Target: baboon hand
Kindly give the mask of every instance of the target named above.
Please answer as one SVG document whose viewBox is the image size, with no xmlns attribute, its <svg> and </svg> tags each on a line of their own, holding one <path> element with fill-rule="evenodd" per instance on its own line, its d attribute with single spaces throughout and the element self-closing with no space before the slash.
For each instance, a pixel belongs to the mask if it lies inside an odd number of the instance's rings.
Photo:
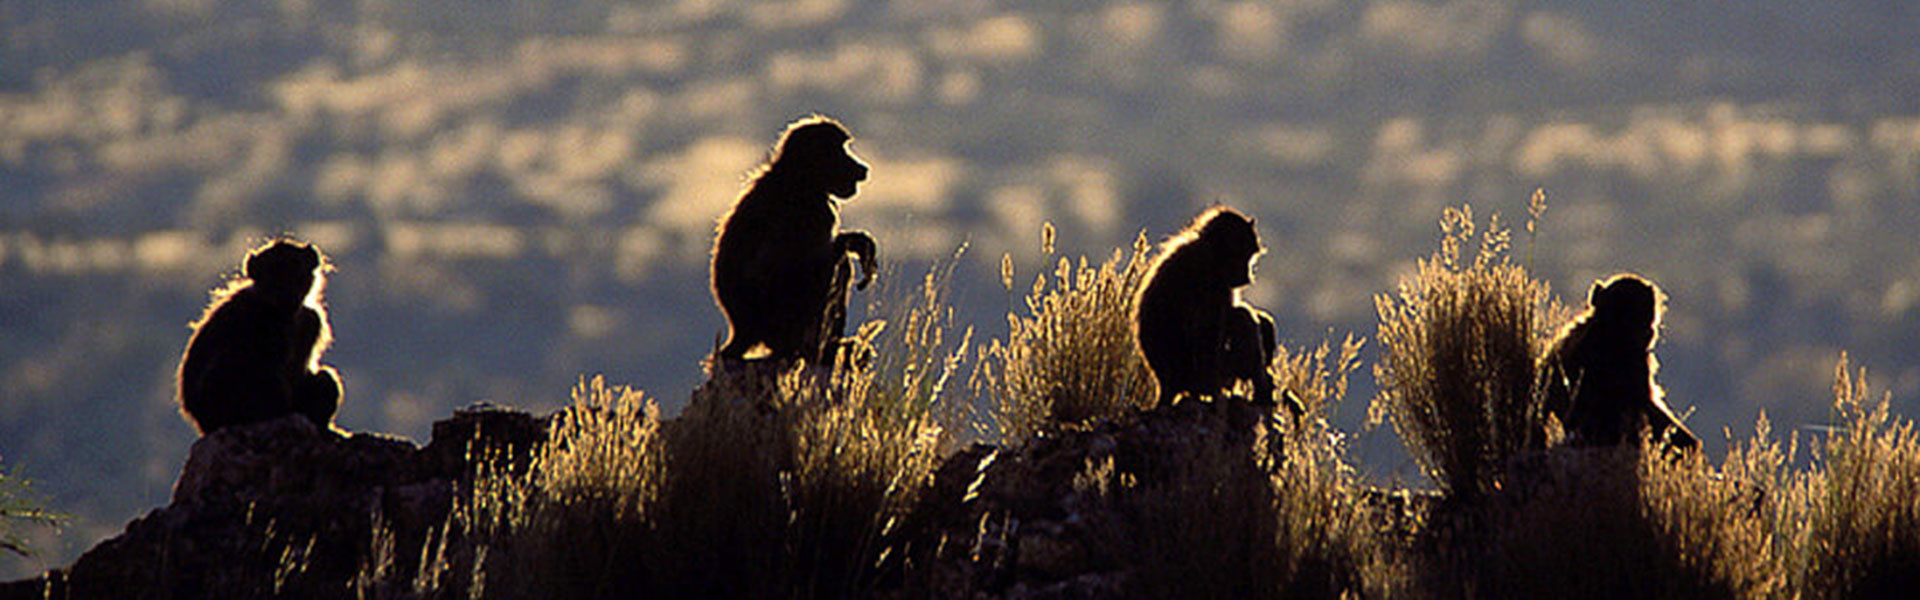
<svg viewBox="0 0 1920 600">
<path fill-rule="evenodd" d="M 877 251 L 877 242 L 865 231 L 847 231 L 836 236 L 835 243 L 837 252 L 842 256 L 851 253 L 858 259 L 861 271 L 861 277 L 855 284 L 855 289 L 865 290 L 874 278 L 878 270 Z"/>
</svg>

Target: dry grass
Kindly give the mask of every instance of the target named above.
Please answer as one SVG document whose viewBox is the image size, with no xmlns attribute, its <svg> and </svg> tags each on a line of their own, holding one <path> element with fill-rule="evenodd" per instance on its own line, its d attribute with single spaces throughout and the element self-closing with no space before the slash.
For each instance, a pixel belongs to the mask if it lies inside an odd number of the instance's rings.
<svg viewBox="0 0 1920 600">
<path fill-rule="evenodd" d="M 43 528 L 56 528 L 67 519 L 65 515 L 47 510 L 44 502 L 25 479 L 7 472 L 4 467 L 0 467 L 0 551 L 24 557 L 35 554 L 26 537 L 18 534 L 22 525 Z"/>
<path fill-rule="evenodd" d="M 1025 299 L 1027 316 L 1009 311 L 1007 340 L 994 340 L 983 350 L 972 380 L 975 388 L 991 399 L 989 436 L 1014 444 L 1050 427 L 1114 417 L 1154 406 L 1153 377 L 1135 348 L 1131 321 L 1133 297 L 1150 267 L 1151 247 L 1142 232 L 1128 254 L 1117 250 L 1097 266 L 1082 257 L 1076 262 L 1062 256 L 1051 276 L 1039 274 Z M 1010 258 L 1003 260 L 1003 284 L 1012 289 L 1013 277 Z M 1050 233 L 1042 245 L 1051 254 Z"/>
<path fill-rule="evenodd" d="M 1811 507 L 1807 532 L 1800 556 L 1805 562 L 1803 587 L 1808 596 L 1823 598 L 1889 598 L 1910 596 L 1920 587 L 1920 436 L 1910 420 L 1893 418 L 1888 412 L 1888 400 L 1870 401 L 1865 372 L 1851 374 L 1845 356 L 1835 367 L 1834 406 L 1837 427 L 1820 446 L 1823 468 L 1811 472 L 1805 487 L 1806 504 Z"/>
<path fill-rule="evenodd" d="M 1241 430 L 1220 404 L 1180 405 L 1221 437 L 1214 443 L 1156 441 L 1085 464 L 1071 489 L 1119 520 L 1098 522 L 1102 568 L 1127 573 L 1124 590 L 1145 597 L 1333 598 L 1337 597 L 1660 598 L 1899 597 L 1920 583 L 1920 433 L 1869 397 L 1864 375 L 1837 365 L 1832 432 L 1813 446 L 1817 461 L 1795 469 L 1798 439 L 1775 440 L 1766 419 L 1720 463 L 1636 446 L 1595 449 L 1558 448 L 1533 378 L 1535 361 L 1565 313 L 1525 271 L 1507 260 L 1507 233 L 1497 222 L 1476 237 L 1470 212 L 1448 211 L 1442 248 L 1391 296 L 1378 297 L 1384 355 L 1374 369 L 1383 389 L 1368 412 L 1391 423 L 1443 492 L 1435 502 L 1404 490 L 1367 491 L 1345 461 L 1341 435 L 1327 423 L 1360 363 L 1357 340 L 1301 352 L 1283 348 L 1270 370 L 1309 410 L 1300 420 L 1281 415 Z M 877 348 L 873 365 L 823 374 L 811 371 L 723 373 L 700 390 L 682 418 L 665 421 L 642 394 L 595 381 L 582 384 L 529 473 L 484 472 L 472 495 L 417 556 L 395 561 L 392 539 L 363 575 L 362 597 L 863 597 L 886 594 L 887 578 L 917 567 L 903 563 L 892 528 L 919 505 L 960 405 L 942 401 L 971 335 L 954 340 L 944 293 L 951 270 L 935 270 L 917 290 L 873 309 L 889 318 L 860 334 Z M 1050 428 L 1132 413 L 1151 404 L 1151 383 L 1130 342 L 1127 305 L 1147 263 L 1145 240 L 1096 266 L 1064 260 L 1025 297 L 1030 316 L 1009 315 L 1012 334 L 984 350 L 973 384 L 991 397 L 994 441 L 1016 445 Z"/>
<path fill-rule="evenodd" d="M 1221 414 L 1232 408 L 1195 402 L 1159 412 L 1181 412 L 1199 420 L 1195 428 L 1217 432 L 1216 440 L 1149 438 L 1135 441 L 1146 446 L 1119 450 L 1126 467 L 1111 458 L 1087 465 L 1074 479 L 1074 490 L 1094 497 L 1093 505 L 1123 518 L 1100 535 L 1103 553 L 1118 559 L 1117 570 L 1126 572 L 1126 597 L 1159 598 L 1329 598 L 1390 587 L 1399 576 L 1380 534 L 1379 520 L 1361 504 L 1352 469 L 1342 461 L 1340 440 L 1325 421 L 1346 391 L 1346 376 L 1356 367 L 1360 343 L 1350 340 L 1335 350 L 1325 345 L 1306 353 L 1281 352 L 1273 367 L 1282 385 L 1298 394 L 1310 410 L 1303 418 L 1247 412 L 1267 421 L 1249 424 Z"/>
<path fill-rule="evenodd" d="M 418 561 L 397 554 L 391 535 L 376 537 L 371 559 L 357 582 L 362 597 L 587 598 L 621 597 L 836 598 L 863 596 L 892 565 L 891 531 L 928 483 L 946 432 L 936 417 L 949 412 L 940 396 L 966 351 L 967 337 L 946 339 L 952 313 L 945 303 L 950 266 L 931 271 L 915 294 L 873 307 L 898 327 L 871 323 L 859 336 L 879 351 L 870 365 L 841 367 L 827 374 L 803 365 L 781 370 L 764 365 L 722 370 L 697 392 L 679 419 L 662 420 L 653 401 L 634 391 L 593 380 L 574 389 L 574 404 L 557 416 L 549 439 L 525 474 L 483 466 L 471 495 L 459 501 L 445 528 L 430 535 Z"/>
<path fill-rule="evenodd" d="M 1390 421 L 1424 472 L 1446 493 L 1466 496 L 1491 492 L 1499 486 L 1501 463 L 1517 453 L 1544 447 L 1549 429 L 1542 405 L 1542 388 L 1535 381 L 1535 359 L 1546 351 L 1560 310 L 1550 299 L 1548 287 L 1508 260 L 1509 232 L 1501 226 L 1497 215 L 1477 240 L 1471 209 L 1465 207 L 1445 212 L 1441 249 L 1432 257 L 1419 261 L 1417 274 L 1400 284 L 1395 294 L 1375 297 L 1384 355 L 1373 371 L 1382 391 L 1369 409 L 1369 422 Z M 1461 249 L 1478 241 L 1470 259 Z"/>
<path fill-rule="evenodd" d="M 1282 598 L 1330 598 L 1355 593 L 1377 596 L 1404 585 L 1404 560 L 1396 555 L 1385 530 L 1389 519 L 1362 503 L 1362 487 L 1353 469 L 1345 462 L 1343 437 L 1328 423 L 1336 408 L 1346 397 L 1349 375 L 1358 368 L 1362 341 L 1349 337 L 1335 351 L 1324 343 L 1309 352 L 1293 352 L 1282 346 L 1272 366 L 1279 389 L 1293 391 L 1307 410 L 1302 418 L 1293 420 L 1284 437 L 1284 460 L 1265 465 L 1275 496 L 1275 569 Z"/>
</svg>

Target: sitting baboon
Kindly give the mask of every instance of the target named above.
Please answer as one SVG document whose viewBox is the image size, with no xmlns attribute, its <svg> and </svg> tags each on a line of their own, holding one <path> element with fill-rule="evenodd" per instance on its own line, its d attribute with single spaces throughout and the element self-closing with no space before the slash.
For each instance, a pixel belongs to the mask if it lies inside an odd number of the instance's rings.
<svg viewBox="0 0 1920 600">
<path fill-rule="evenodd" d="M 1251 382 L 1253 401 L 1270 405 L 1275 402 L 1275 382 L 1268 368 L 1276 349 L 1275 325 L 1269 313 L 1242 302 L 1239 289 L 1252 283 L 1253 262 L 1263 251 L 1252 220 L 1233 209 L 1218 205 L 1201 213 L 1183 230 L 1167 240 L 1149 270 L 1135 303 L 1134 325 L 1137 347 L 1158 382 L 1158 403 L 1165 407 L 1181 394 L 1216 396 L 1241 382 Z M 1282 395 L 1289 410 L 1298 415 L 1305 411 L 1291 394 Z"/>
<path fill-rule="evenodd" d="M 712 294 L 729 323 L 729 337 L 717 353 L 719 359 L 739 360 L 763 356 L 778 360 L 804 359 L 811 364 L 831 367 L 842 347 L 852 266 L 850 258 L 858 258 L 862 274 L 854 288 L 865 289 L 877 270 L 877 243 L 865 231 L 839 231 L 839 209 L 834 197 L 850 200 L 869 169 L 848 147 L 852 137 L 837 121 L 817 115 L 791 123 L 776 144 L 770 159 L 750 179 L 746 190 L 718 223 L 711 270 Z"/>
<path fill-rule="evenodd" d="M 1610 446 L 1632 441 L 1643 428 L 1650 428 L 1654 440 L 1664 440 L 1673 447 L 1683 449 L 1697 448 L 1699 441 L 1663 401 L 1661 388 L 1652 380 L 1658 366 L 1652 352 L 1663 311 L 1664 296 L 1652 282 L 1632 274 L 1619 274 L 1595 283 L 1589 294 L 1589 307 L 1560 331 L 1538 369 L 1547 384 L 1546 411 L 1559 419 L 1573 445 Z"/>
<path fill-rule="evenodd" d="M 336 371 L 318 361 L 332 339 L 321 297 L 328 262 L 316 248 L 298 241 L 278 239 L 251 251 L 243 262 L 242 276 L 219 290 L 200 320 L 193 324 L 194 331 L 177 372 L 179 403 L 184 416 L 205 436 L 227 426 L 256 422 L 290 414 L 303 414 L 320 428 L 329 430 L 343 391 Z"/>
</svg>

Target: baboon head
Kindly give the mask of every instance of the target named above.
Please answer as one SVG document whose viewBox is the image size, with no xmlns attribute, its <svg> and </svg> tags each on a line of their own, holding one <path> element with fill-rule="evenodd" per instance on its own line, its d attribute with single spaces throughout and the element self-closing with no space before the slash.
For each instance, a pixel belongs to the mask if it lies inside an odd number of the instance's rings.
<svg viewBox="0 0 1920 600">
<path fill-rule="evenodd" d="M 837 121 L 823 116 L 814 116 L 797 121 L 789 126 L 778 145 L 772 168 L 786 171 L 811 183 L 817 188 L 842 199 L 851 198 L 856 192 L 856 184 L 867 179 L 869 168 L 849 149 L 850 135 Z"/>
<path fill-rule="evenodd" d="M 1254 220 L 1231 208 L 1220 206 L 1204 212 L 1196 219 L 1195 224 L 1198 234 L 1197 243 L 1206 244 L 1214 256 L 1213 264 L 1222 270 L 1217 274 L 1223 284 L 1234 288 L 1251 284 L 1254 259 L 1264 252 L 1255 230 Z"/>
<path fill-rule="evenodd" d="M 318 250 L 307 244 L 291 240 L 281 239 L 250 253 L 243 266 L 243 275 L 254 282 L 254 286 L 273 297 L 292 302 L 299 302 L 308 295 L 324 262 Z"/>
<path fill-rule="evenodd" d="M 1622 341 L 1637 347 L 1651 348 L 1657 335 L 1663 295 L 1651 282 L 1632 274 L 1619 274 L 1595 283 L 1588 298 L 1593 321 L 1604 321 L 1604 330 L 1620 332 L 1625 337 Z"/>
</svg>

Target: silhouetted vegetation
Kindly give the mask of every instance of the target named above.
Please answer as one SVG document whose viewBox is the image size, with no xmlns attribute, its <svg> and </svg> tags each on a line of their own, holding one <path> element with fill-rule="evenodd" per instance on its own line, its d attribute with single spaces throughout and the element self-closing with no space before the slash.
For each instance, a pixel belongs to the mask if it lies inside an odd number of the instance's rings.
<svg viewBox="0 0 1920 600">
<path fill-rule="evenodd" d="M 1362 340 L 1278 350 L 1268 373 L 1306 409 L 1297 416 L 1227 398 L 1154 407 L 1147 375 L 1123 332 L 1147 248 L 1144 240 L 1096 265 L 1064 258 L 1032 288 L 1009 336 L 981 350 L 974 388 L 995 402 L 984 417 L 959 409 L 948 384 L 970 354 L 971 331 L 954 336 L 946 268 L 934 269 L 910 293 L 883 293 L 857 337 L 876 348 L 874 362 L 821 368 L 760 363 L 716 373 L 677 418 L 663 418 L 650 397 L 597 379 L 580 383 L 529 467 L 486 462 L 445 523 L 416 548 L 377 533 L 355 589 L 373 598 L 886 597 L 1005 586 L 925 577 L 941 561 L 995 555 L 1016 563 L 942 572 L 1013 574 L 1062 565 L 1098 567 L 1062 575 L 1067 583 L 1124 597 L 1337 598 L 1341 597 L 1690 598 L 1882 597 L 1911 588 L 1920 552 L 1920 433 L 1890 413 L 1843 357 L 1836 367 L 1831 429 L 1807 444 L 1813 459 L 1798 467 L 1799 435 L 1777 440 L 1765 416 L 1723 461 L 1661 450 L 1644 436 L 1618 447 L 1572 447 L 1546 412 L 1535 368 L 1565 313 L 1525 268 L 1506 259 L 1507 232 L 1497 222 L 1480 231 L 1465 208 L 1445 214 L 1441 248 L 1379 305 L 1382 389 L 1371 410 L 1399 433 L 1440 489 L 1378 489 L 1360 482 L 1328 417 L 1347 397 L 1349 376 L 1362 366 Z M 1060 477 L 1097 553 L 1068 552 L 992 518 L 966 523 L 967 538 L 921 537 L 941 530 L 916 526 L 930 506 L 966 506 L 996 472 L 993 458 L 1041 444 L 1109 444 L 1051 476 L 1030 464 L 1024 476 Z M 985 445 L 952 455 L 953 435 L 966 426 L 982 426 Z M 943 459 L 969 455 L 964 481 L 941 481 Z M 1155 438 L 1156 426 L 1182 435 Z"/>
<path fill-rule="evenodd" d="M 1155 405 L 1153 376 L 1136 350 L 1132 329 L 1135 296 L 1150 267 L 1151 247 L 1142 232 L 1128 252 L 1117 251 L 1095 266 L 1082 256 L 1077 261 L 1061 256 L 1052 274 L 1038 273 L 1024 301 L 1026 315 L 1010 311 L 1007 317 L 1009 331 L 1006 340 L 994 340 L 984 347 L 972 379 L 975 389 L 990 400 L 991 427 L 999 439 L 1017 443 L 1048 427 L 1114 417 Z M 1010 259 L 1003 261 L 1002 282 L 1011 292 L 1014 278 Z M 1043 233 L 1043 248 L 1051 255 L 1054 231 L 1049 223 Z"/>
<path fill-rule="evenodd" d="M 47 510 L 42 499 L 32 490 L 28 481 L 0 467 L 0 550 L 19 556 L 30 556 L 34 551 L 27 539 L 20 534 L 21 527 L 57 527 L 65 517 L 58 513 Z"/>
</svg>

